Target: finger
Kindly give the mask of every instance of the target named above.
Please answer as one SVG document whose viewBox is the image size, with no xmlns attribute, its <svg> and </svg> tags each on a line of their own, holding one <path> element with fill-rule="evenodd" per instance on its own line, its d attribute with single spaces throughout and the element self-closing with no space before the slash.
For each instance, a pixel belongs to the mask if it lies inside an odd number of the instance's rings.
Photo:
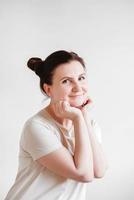
<svg viewBox="0 0 134 200">
<path fill-rule="evenodd" d="M 88 98 L 86 102 L 83 104 L 86 105 L 92 103 L 92 100 Z"/>
<path fill-rule="evenodd" d="M 93 100 L 89 99 L 87 100 L 85 106 L 87 104 L 91 104 L 93 102 L 91 101 Z"/>
<path fill-rule="evenodd" d="M 88 101 L 90 104 L 92 101 L 92 99 L 89 98 Z"/>
</svg>

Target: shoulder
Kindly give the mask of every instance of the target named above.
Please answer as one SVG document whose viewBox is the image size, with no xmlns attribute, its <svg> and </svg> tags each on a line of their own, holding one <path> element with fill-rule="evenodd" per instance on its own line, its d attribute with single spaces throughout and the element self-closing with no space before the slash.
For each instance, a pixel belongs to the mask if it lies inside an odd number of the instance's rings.
<svg viewBox="0 0 134 200">
<path fill-rule="evenodd" d="M 49 121 L 47 121 L 47 118 L 42 118 L 40 115 L 36 114 L 25 121 L 21 136 L 20 143 L 21 147 L 27 152 L 31 155 L 34 160 L 51 152 L 62 146 L 59 135 L 57 134 L 56 133 L 54 129 L 49 123 Z"/>
<path fill-rule="evenodd" d="M 23 138 L 24 137 L 34 137 L 32 136 L 36 137 L 45 136 L 49 135 L 47 136 L 53 137 L 53 135 L 56 135 L 61 141 L 61 137 L 59 129 L 57 127 L 49 117 L 48 115 L 43 112 L 43 113 L 41 112 L 42 110 L 38 112 L 32 116 L 27 119 L 24 123 L 22 129 L 21 137 Z"/>
<path fill-rule="evenodd" d="M 41 110 L 39 111 L 32 116 L 27 119 L 24 123 L 23 126 L 23 130 L 27 129 L 28 128 L 41 127 L 43 128 L 54 129 L 54 127 L 51 123 L 47 116 L 48 115 L 43 114 L 43 116 L 41 111 L 43 110 Z"/>
</svg>

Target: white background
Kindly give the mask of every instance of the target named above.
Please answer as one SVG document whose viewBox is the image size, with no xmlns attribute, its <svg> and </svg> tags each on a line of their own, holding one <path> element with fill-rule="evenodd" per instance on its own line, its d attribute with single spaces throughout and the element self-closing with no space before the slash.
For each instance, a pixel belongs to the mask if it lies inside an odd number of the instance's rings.
<svg viewBox="0 0 134 200">
<path fill-rule="evenodd" d="M 88 199 L 97 200 L 134 200 L 134 158 L 133 154 L 134 150 L 134 122 L 133 118 L 134 108 L 134 92 L 133 94 L 134 76 L 134 1 L 126 0 L 119 1 L 89 0 L 28 0 L 0 0 L 0 101 L 0 163 L 0 199 L 3 199 L 5 195 L 14 182 L 18 165 L 18 158 L 19 140 L 23 123 L 32 115 L 45 105 L 43 101 L 44 97 L 39 88 L 39 80 L 37 76 L 26 67 L 27 60 L 32 56 L 38 56 L 44 59 L 53 51 L 63 49 L 76 52 L 85 59 L 88 70 L 90 93 L 95 105 L 92 111 L 99 123 L 102 129 L 103 144 L 109 163 L 109 168 L 104 178 L 100 179 L 95 179 L 88 187 Z"/>
</svg>

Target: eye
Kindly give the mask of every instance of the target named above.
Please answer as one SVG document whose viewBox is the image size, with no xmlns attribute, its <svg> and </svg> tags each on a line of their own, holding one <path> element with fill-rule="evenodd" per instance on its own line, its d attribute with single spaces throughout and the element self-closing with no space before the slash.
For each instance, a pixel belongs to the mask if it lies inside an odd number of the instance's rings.
<svg viewBox="0 0 134 200">
<path fill-rule="evenodd" d="M 63 83 L 63 84 L 68 82 L 70 80 L 67 79 L 61 82 Z"/>
<path fill-rule="evenodd" d="M 84 80 L 85 78 L 85 76 L 82 76 L 78 79 L 80 80 Z"/>
</svg>

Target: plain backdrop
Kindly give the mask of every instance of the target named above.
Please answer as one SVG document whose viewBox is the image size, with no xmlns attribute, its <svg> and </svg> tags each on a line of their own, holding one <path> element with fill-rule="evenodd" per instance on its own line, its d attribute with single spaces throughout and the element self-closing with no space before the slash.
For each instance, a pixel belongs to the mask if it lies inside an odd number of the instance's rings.
<svg viewBox="0 0 134 200">
<path fill-rule="evenodd" d="M 44 97 L 39 88 L 39 80 L 37 76 L 26 67 L 27 60 L 32 56 L 37 56 L 44 59 L 51 53 L 56 50 L 64 49 L 70 51 L 74 51 L 84 58 L 87 66 L 90 91 L 90 94 L 94 103 L 94 107 L 91 112 L 101 126 L 102 132 L 103 145 L 109 162 L 109 168 L 105 176 L 101 179 L 96 179 L 88 185 L 87 200 L 134 200 L 134 158 L 133 154 L 134 150 L 134 104 L 133 106 L 134 98 L 133 88 L 134 82 L 134 1 L 126 0 L 119 1 L 97 0 L 22 0 L 0 0 L 0 195 L 0 196 L 0 200 L 2 200 L 14 182 L 18 166 L 18 161 L 19 139 L 24 122 L 31 116 L 46 105 Z"/>
</svg>

